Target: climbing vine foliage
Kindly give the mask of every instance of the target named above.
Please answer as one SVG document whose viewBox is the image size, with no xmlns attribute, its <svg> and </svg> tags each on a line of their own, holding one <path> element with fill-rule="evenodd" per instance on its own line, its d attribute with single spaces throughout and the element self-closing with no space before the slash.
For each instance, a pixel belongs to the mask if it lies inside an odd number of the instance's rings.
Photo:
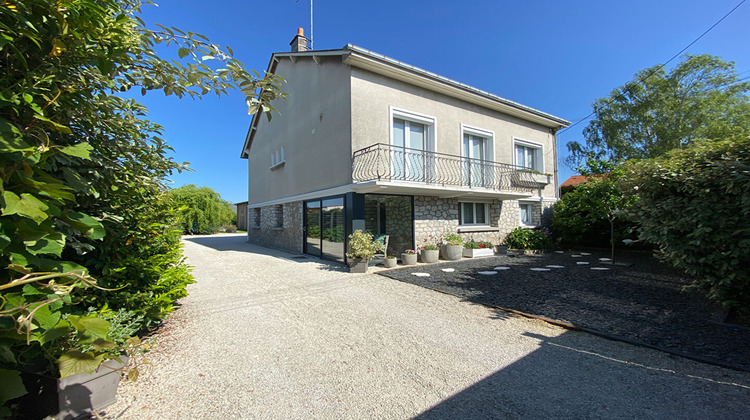
<svg viewBox="0 0 750 420">
<path fill-rule="evenodd" d="M 161 137 L 161 127 L 145 119 L 146 109 L 137 102 L 117 95 L 123 92 L 145 93 L 158 90 L 167 95 L 195 97 L 212 93 L 220 95 L 237 88 L 246 96 L 249 113 L 271 112 L 271 101 L 282 96 L 279 78 L 247 71 L 228 48 L 220 48 L 201 35 L 166 27 L 147 28 L 139 16 L 141 3 L 137 0 L 0 0 L 0 219 L 0 405 L 25 393 L 19 372 L 40 366 L 39 361 L 48 360 L 52 370 L 63 375 L 92 370 L 127 340 L 129 335 L 158 323 L 184 293 L 191 276 L 181 254 L 175 212 L 166 196 L 165 177 L 185 168 L 167 156 L 170 148 Z M 173 51 L 173 59 L 164 59 L 155 51 L 159 43 L 159 52 Z"/>
</svg>

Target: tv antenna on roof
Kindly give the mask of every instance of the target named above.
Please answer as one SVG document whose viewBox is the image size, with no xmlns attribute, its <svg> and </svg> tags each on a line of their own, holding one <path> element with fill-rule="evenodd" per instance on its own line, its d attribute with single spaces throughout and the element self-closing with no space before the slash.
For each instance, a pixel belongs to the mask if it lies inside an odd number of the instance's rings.
<svg viewBox="0 0 750 420">
<path fill-rule="evenodd" d="M 312 50 L 313 48 L 313 42 L 314 38 L 313 33 L 313 0 L 310 0 L 310 38 L 309 36 L 310 44 L 309 49 Z M 297 3 L 300 0 L 296 0 Z"/>
</svg>

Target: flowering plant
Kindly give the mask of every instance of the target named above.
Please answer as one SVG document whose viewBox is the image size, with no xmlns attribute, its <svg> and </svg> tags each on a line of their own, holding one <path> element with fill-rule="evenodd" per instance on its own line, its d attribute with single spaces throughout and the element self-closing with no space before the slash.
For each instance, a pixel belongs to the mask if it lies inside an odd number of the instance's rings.
<svg viewBox="0 0 750 420">
<path fill-rule="evenodd" d="M 455 233 L 448 233 L 443 236 L 443 242 L 447 245 L 461 245 L 463 242 L 463 240 L 459 234 Z"/>
<path fill-rule="evenodd" d="M 416 250 L 408 249 L 403 252 L 405 254 L 409 254 L 413 255 L 417 254 Z"/>
<path fill-rule="evenodd" d="M 476 241 L 472 241 L 464 244 L 464 248 L 469 249 L 482 249 L 489 248 L 493 247 L 492 243 L 486 241 L 482 241 L 474 242 Z"/>
<path fill-rule="evenodd" d="M 439 239 L 433 235 L 429 235 L 428 237 L 424 239 L 424 243 L 422 247 L 420 248 L 423 250 L 437 250 L 439 249 L 437 245 Z"/>
</svg>

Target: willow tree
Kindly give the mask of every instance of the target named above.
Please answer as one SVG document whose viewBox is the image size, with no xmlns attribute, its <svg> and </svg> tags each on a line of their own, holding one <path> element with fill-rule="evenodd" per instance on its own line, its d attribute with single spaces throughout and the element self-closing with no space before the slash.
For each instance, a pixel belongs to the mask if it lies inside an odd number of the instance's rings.
<svg viewBox="0 0 750 420">
<path fill-rule="evenodd" d="M 628 160 L 653 158 L 665 155 L 670 150 L 682 148 L 701 138 L 725 138 L 739 132 L 739 127 L 750 127 L 750 82 L 743 81 L 735 70 L 734 64 L 710 55 L 687 55 L 669 72 L 662 65 L 639 71 L 631 81 L 615 89 L 609 96 L 596 100 L 593 105 L 594 117 L 584 130 L 584 142 L 573 141 L 567 144 L 570 154 L 567 162 L 573 167 L 591 173 L 602 173 Z"/>
</svg>

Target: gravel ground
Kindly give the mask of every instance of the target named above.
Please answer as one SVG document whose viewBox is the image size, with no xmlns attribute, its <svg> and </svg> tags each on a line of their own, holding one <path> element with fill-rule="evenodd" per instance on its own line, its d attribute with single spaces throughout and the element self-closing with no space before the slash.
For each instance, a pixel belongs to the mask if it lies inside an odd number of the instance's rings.
<svg viewBox="0 0 750 420">
<path fill-rule="evenodd" d="M 342 267 L 312 258 L 296 259 L 290 254 L 249 245 L 240 234 L 185 238 L 186 252 L 197 279 L 179 309 L 149 342 L 155 347 L 149 355 L 153 366 L 135 383 L 122 383 L 117 400 L 102 417 L 123 419 L 274 418 L 285 419 L 342 418 L 697 418 L 742 419 L 750 415 L 750 373 L 716 367 L 649 349 L 565 329 L 468 302 L 460 298 L 373 274 L 350 274 Z"/>
<path fill-rule="evenodd" d="M 566 252 L 537 255 L 503 256 L 419 266 L 404 269 L 381 272 L 385 276 L 463 297 L 468 301 L 502 307 L 565 322 L 607 335 L 649 345 L 675 353 L 740 369 L 750 371 L 750 328 L 716 322 L 718 308 L 706 299 L 702 292 L 686 292 L 681 289 L 691 281 L 679 273 L 664 266 L 646 253 L 623 253 L 621 258 L 625 265 L 602 264 L 599 259 L 607 254 L 595 253 L 586 256 L 579 253 Z M 479 271 L 493 270 L 497 265 L 511 268 L 494 275 L 479 275 Z M 549 265 L 559 266 L 548 271 L 532 271 L 531 268 L 545 268 Z M 416 277 L 413 272 L 427 272 L 431 277 Z M 609 269 L 605 271 L 592 270 L 592 267 Z M 453 272 L 442 271 L 453 268 Z"/>
</svg>

